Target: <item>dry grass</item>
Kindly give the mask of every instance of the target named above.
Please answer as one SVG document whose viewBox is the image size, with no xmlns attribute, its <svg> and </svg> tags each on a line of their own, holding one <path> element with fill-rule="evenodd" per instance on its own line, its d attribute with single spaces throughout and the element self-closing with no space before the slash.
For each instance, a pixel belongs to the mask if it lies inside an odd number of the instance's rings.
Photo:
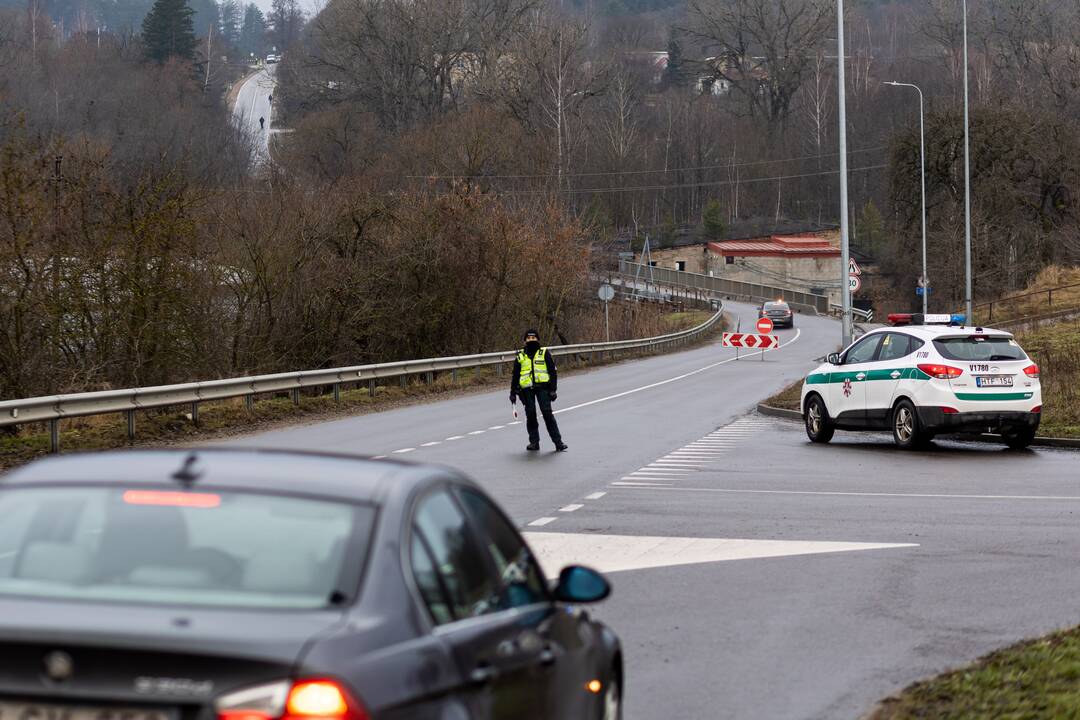
<svg viewBox="0 0 1080 720">
<path fill-rule="evenodd" d="M 1018 334 L 1017 339 L 1032 358 L 1040 366 L 1043 400 L 1043 408 L 1040 435 L 1055 437 L 1080 437 L 1080 321 L 1066 321 L 1044 326 Z"/>
<path fill-rule="evenodd" d="M 764 404 L 772 407 L 790 410 L 801 411 L 801 391 L 803 383 L 802 378 L 783 390 L 764 401 Z"/>
<path fill-rule="evenodd" d="M 1043 269 L 1027 289 L 1013 294 L 1016 300 L 1007 299 L 993 302 L 992 315 L 990 306 L 974 308 L 974 314 L 978 322 L 992 325 L 1015 319 L 1039 316 L 1061 310 L 1072 308 L 1080 308 L 1080 267 L 1071 267 L 1050 266 Z M 1074 286 L 1063 290 L 1048 291 L 1067 285 Z"/>
</svg>

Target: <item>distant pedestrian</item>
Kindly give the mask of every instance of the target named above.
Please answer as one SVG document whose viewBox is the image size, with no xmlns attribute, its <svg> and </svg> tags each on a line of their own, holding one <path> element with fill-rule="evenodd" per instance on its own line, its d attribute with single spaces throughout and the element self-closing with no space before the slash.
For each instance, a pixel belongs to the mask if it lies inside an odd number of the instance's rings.
<svg viewBox="0 0 1080 720">
<path fill-rule="evenodd" d="M 557 370 L 554 359 L 545 347 L 541 347 L 538 333 L 530 328 L 524 335 L 525 346 L 518 353 L 511 379 L 510 400 L 513 405 L 520 396 L 526 413 L 526 425 L 529 441 L 526 449 L 531 452 L 538 451 L 540 439 L 536 405 L 540 408 L 548 434 L 557 451 L 565 451 L 568 447 L 562 440 L 561 434 L 550 405 L 557 400 Z"/>
<path fill-rule="evenodd" d="M 271 103 L 272 105 L 273 98 L 272 94 L 271 94 L 269 95 L 268 96 L 268 103 Z"/>
<path fill-rule="evenodd" d="M 264 116 L 259 118 L 260 127 L 261 129 L 265 129 L 265 120 Z"/>
</svg>

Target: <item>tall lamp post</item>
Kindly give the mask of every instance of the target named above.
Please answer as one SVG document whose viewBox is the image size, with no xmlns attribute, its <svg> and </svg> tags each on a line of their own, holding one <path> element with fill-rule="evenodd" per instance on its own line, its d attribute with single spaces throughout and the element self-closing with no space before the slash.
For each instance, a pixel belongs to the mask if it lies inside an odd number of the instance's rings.
<svg viewBox="0 0 1080 720">
<path fill-rule="evenodd" d="M 963 0 L 962 6 L 963 18 L 963 68 L 964 114 L 964 159 L 965 181 L 965 300 L 966 322 L 973 323 L 972 290 L 971 241 L 970 195 L 971 178 L 970 173 L 969 103 L 968 94 L 968 51 L 967 28 L 967 1 Z"/>
<path fill-rule="evenodd" d="M 910 87 L 917 91 L 919 99 L 920 137 L 921 210 L 922 230 L 922 310 L 925 315 L 928 310 L 929 283 L 927 265 L 926 203 L 925 174 L 924 106 L 923 94 L 920 88 L 914 84 L 891 81 L 887 81 L 883 84 L 898 87 Z"/>
<path fill-rule="evenodd" d="M 842 343 L 845 348 L 851 343 L 853 332 L 851 292 L 848 276 L 848 270 L 850 259 L 848 215 L 846 128 L 845 61 L 844 30 L 844 0 L 837 0 L 837 13 L 838 103 L 839 141 L 840 209 L 841 254 Z"/>
</svg>

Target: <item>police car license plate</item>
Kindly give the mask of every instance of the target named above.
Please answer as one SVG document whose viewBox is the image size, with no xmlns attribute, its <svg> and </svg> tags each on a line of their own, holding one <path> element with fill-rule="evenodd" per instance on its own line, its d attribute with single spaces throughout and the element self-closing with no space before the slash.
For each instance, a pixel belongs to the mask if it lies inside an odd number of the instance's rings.
<svg viewBox="0 0 1080 720">
<path fill-rule="evenodd" d="M 976 376 L 976 383 L 977 387 L 1013 387 L 1013 378 L 1010 376 Z"/>
<path fill-rule="evenodd" d="M 124 707 L 98 707 L 29 702 L 18 702 L 0 701 L 0 720 L 176 720 L 176 713 L 170 710 Z"/>
</svg>

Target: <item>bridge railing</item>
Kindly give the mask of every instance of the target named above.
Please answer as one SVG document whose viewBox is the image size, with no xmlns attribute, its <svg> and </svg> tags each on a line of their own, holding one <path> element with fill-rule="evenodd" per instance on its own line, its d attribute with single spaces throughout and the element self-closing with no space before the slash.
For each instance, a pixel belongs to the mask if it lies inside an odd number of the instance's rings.
<svg viewBox="0 0 1080 720">
<path fill-rule="evenodd" d="M 795 305 L 819 314 L 829 314 L 829 296 L 793 290 L 772 285 L 745 282 L 666 268 L 646 266 L 620 258 L 619 271 L 623 276 L 637 277 L 640 281 L 647 278 L 656 284 L 704 290 L 715 295 L 761 302 L 778 298 L 782 298 L 791 305 Z"/>
<path fill-rule="evenodd" d="M 336 368 L 271 374 L 169 385 L 56 395 L 0 401 L 0 426 L 45 422 L 49 423 L 51 452 L 59 450 L 59 423 L 60 419 L 119 413 L 126 413 L 129 439 L 135 436 L 135 411 L 171 406 L 190 404 L 193 421 L 198 422 L 198 406 L 201 401 L 245 398 L 249 408 L 257 394 L 291 392 L 294 403 L 299 403 L 301 389 L 332 387 L 336 400 L 343 385 L 368 383 L 369 390 L 373 395 L 378 380 L 397 377 L 403 380 L 409 376 L 496 365 L 498 371 L 515 360 L 517 350 L 451 357 L 422 359 Z M 673 333 L 646 338 L 549 347 L 554 355 L 588 355 L 629 350 L 660 349 L 687 343 L 713 328 L 721 320 L 722 307 L 706 321 L 695 327 Z"/>
</svg>

